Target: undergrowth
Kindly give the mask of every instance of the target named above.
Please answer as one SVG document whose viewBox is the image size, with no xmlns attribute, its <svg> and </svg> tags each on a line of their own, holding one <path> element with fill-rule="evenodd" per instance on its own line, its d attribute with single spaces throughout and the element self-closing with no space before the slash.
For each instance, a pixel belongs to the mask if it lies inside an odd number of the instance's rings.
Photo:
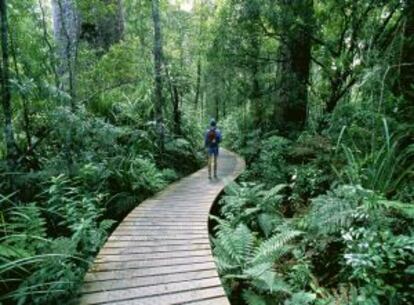
<svg viewBox="0 0 414 305">
<path fill-rule="evenodd" d="M 70 171 L 67 166 L 67 156 L 59 143 L 64 142 L 66 121 L 59 114 L 53 113 L 57 120 L 50 123 L 62 127 L 53 130 L 47 141 L 39 149 L 44 154 L 35 159 L 39 161 L 39 168 L 31 173 L 23 174 L 14 180 L 20 191 L 12 192 L 6 181 L 0 184 L 0 285 L 2 292 L 0 304 L 68 304 L 76 302 L 76 297 L 83 280 L 84 275 L 93 261 L 95 256 L 117 223 L 142 201 L 165 187 L 174 180 L 195 170 L 201 165 L 199 148 L 193 141 L 191 135 L 180 137 L 167 136 L 165 154 L 160 154 L 155 142 L 155 136 L 151 125 L 143 125 L 140 130 L 116 121 L 112 123 L 89 115 L 80 108 L 76 115 L 71 113 L 70 121 L 76 125 L 72 150 L 74 153 Z M 186 167 L 179 164 L 181 159 L 187 159 Z M 122 119 L 114 116 L 114 120 Z"/>
<path fill-rule="evenodd" d="M 249 162 L 248 170 L 243 174 L 238 183 L 228 187 L 220 202 L 220 214 L 212 217 L 216 225 L 212 241 L 216 261 L 224 286 L 233 304 L 259 305 L 274 304 L 325 304 L 346 305 L 413 304 L 414 283 L 414 212 L 412 183 L 414 176 L 412 159 L 414 155 L 412 145 L 404 145 L 406 134 L 391 134 L 386 120 L 382 119 L 381 127 L 373 137 L 370 144 L 355 141 L 351 131 L 344 127 L 333 137 L 329 135 L 323 136 L 304 132 L 295 142 L 272 134 L 258 139 L 253 134 L 229 144 L 237 149 L 238 145 L 255 146 L 249 150 L 241 147 L 240 151 Z"/>
</svg>

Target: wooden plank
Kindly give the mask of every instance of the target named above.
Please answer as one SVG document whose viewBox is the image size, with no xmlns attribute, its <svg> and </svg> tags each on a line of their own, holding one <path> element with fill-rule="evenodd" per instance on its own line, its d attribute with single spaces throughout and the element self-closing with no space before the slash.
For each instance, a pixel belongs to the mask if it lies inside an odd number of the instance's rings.
<svg viewBox="0 0 414 305">
<path fill-rule="evenodd" d="M 116 231 L 112 234 L 115 236 L 146 236 L 150 238 L 160 236 L 160 234 L 156 234 L 156 232 L 145 232 L 145 234 L 139 233 L 136 232 L 138 231 L 130 230 L 118 230 L 120 231 Z M 200 235 L 207 236 L 206 232 L 187 232 L 183 231 L 179 232 L 180 231 L 175 231 L 173 232 L 169 232 L 169 235 L 163 235 L 167 238 L 179 236 L 187 236 L 187 237 Z"/>
<path fill-rule="evenodd" d="M 125 235 L 117 236 L 111 236 L 111 238 L 107 241 L 108 245 L 110 243 L 119 242 L 123 241 L 124 242 L 126 241 L 139 243 L 141 245 L 145 245 L 145 243 L 151 242 L 160 244 L 175 243 L 184 244 L 189 242 L 192 243 L 199 243 L 203 241 L 205 242 L 208 241 L 208 236 L 202 234 L 199 236 L 195 235 L 197 236 L 192 235 L 192 237 L 188 238 L 168 238 L 168 235 L 163 238 L 158 238 L 154 236 L 151 237 L 147 236 L 123 236 Z M 148 237 L 146 239 L 142 238 L 144 237 Z"/>
<path fill-rule="evenodd" d="M 167 259 L 187 257 L 194 256 L 206 256 L 211 255 L 211 249 L 205 250 L 188 251 L 176 252 L 166 252 L 156 253 L 140 254 L 139 256 L 132 254 L 115 254 L 99 255 L 96 259 L 95 263 L 112 262 L 118 262 L 128 260 L 128 261 L 139 260 L 148 260 Z"/>
<path fill-rule="evenodd" d="M 175 258 L 152 260 L 133 260 L 117 262 L 104 262 L 95 264 L 94 272 L 99 272 L 115 270 L 124 270 L 128 269 L 130 270 L 135 269 L 156 267 L 173 266 L 193 264 L 210 262 L 214 262 L 210 254 L 206 256 L 192 256 L 180 258 Z"/>
<path fill-rule="evenodd" d="M 146 218 L 148 219 L 140 219 L 132 221 L 130 220 L 125 220 L 121 223 L 127 225 L 134 224 L 138 225 L 142 224 L 149 225 L 176 225 L 177 223 L 173 221 L 156 221 Z M 207 220 L 203 220 L 199 221 L 189 220 L 189 221 L 183 224 L 179 224 L 182 225 L 190 226 L 193 225 L 206 225 L 208 224 Z"/>
<path fill-rule="evenodd" d="M 188 253 L 192 253 L 196 251 L 208 250 L 212 249 L 209 247 L 203 246 L 201 247 L 194 248 L 188 247 L 179 247 L 182 249 L 171 250 L 167 249 L 164 251 L 157 249 L 157 251 L 154 251 L 154 248 L 148 250 L 147 248 L 141 249 L 143 248 L 138 247 L 122 248 L 106 248 L 102 249 L 99 255 L 120 255 L 131 254 L 148 255 L 152 253 L 155 255 L 163 255 L 166 253 L 168 253 L 172 255 L 175 253 L 182 253 L 180 254 Z"/>
<path fill-rule="evenodd" d="M 201 227 L 198 225 L 189 225 L 185 222 L 180 223 L 177 219 L 177 221 L 176 226 L 171 226 L 173 225 L 168 226 L 161 223 L 152 225 L 146 225 L 122 224 L 114 231 L 121 230 L 131 228 L 136 228 L 138 234 L 140 229 L 143 233 L 143 231 L 147 231 L 147 230 L 155 232 L 158 232 L 155 230 L 167 230 L 171 231 L 190 230 L 200 230 L 204 232 L 206 232 L 206 224 Z M 207 218 L 207 214 L 206 212 L 206 216 Z"/>
<path fill-rule="evenodd" d="M 201 299 L 218 297 L 222 297 L 224 294 L 222 287 L 212 287 L 203 289 L 186 291 L 168 294 L 151 296 L 150 297 L 138 298 L 127 299 L 118 301 L 105 302 L 97 303 L 81 303 L 81 305 L 88 304 L 101 304 L 124 305 L 176 305 L 184 303 L 193 300 Z"/>
<path fill-rule="evenodd" d="M 175 216 L 181 216 L 188 217 L 189 215 L 193 216 L 204 216 L 209 212 L 210 208 L 203 207 L 199 207 L 195 209 L 189 209 L 185 207 L 178 207 L 174 208 L 166 207 L 158 208 L 157 206 L 157 209 L 145 210 L 141 210 L 138 214 L 138 212 L 131 214 L 131 216 L 139 216 L 137 217 L 144 215 L 148 216 L 149 215 L 159 215 L 166 216 L 170 215 Z"/>
<path fill-rule="evenodd" d="M 172 234 L 170 235 L 179 234 L 187 235 L 196 234 L 201 234 L 205 233 L 206 229 L 188 228 L 189 229 L 183 228 L 171 228 L 159 227 L 155 230 L 150 228 L 137 228 L 132 227 L 128 228 L 120 228 L 118 229 L 113 233 L 117 235 L 121 235 L 124 233 L 132 233 L 136 235 L 143 235 L 150 236 L 165 235 Z"/>
<path fill-rule="evenodd" d="M 81 304 L 91 304 L 108 303 L 121 300 L 127 300 L 143 298 L 154 296 L 159 297 L 168 294 L 171 296 L 178 292 L 191 290 L 215 287 L 219 287 L 221 284 L 217 277 L 212 278 L 189 281 L 175 283 L 159 284 L 148 286 L 130 288 L 126 288 L 121 290 L 112 290 L 104 292 L 98 292 L 84 295 Z"/>
<path fill-rule="evenodd" d="M 111 290 L 117 290 L 127 288 L 139 287 L 158 284 L 160 285 L 170 283 L 190 281 L 195 280 L 216 277 L 217 275 L 216 270 L 212 269 L 211 270 L 193 271 L 188 272 L 178 273 L 163 275 L 156 275 L 136 280 L 124 281 L 116 280 L 112 280 L 100 281 L 98 286 L 95 282 L 86 283 L 83 287 L 82 293 L 99 292 Z"/>
<path fill-rule="evenodd" d="M 229 305 L 229 302 L 227 298 L 227 297 L 222 296 L 224 297 L 218 297 L 210 298 L 202 300 L 180 303 L 182 305 Z"/>
<path fill-rule="evenodd" d="M 125 226 L 157 226 L 172 227 L 176 226 L 183 227 L 193 227 L 202 226 L 205 228 L 208 223 L 206 218 L 202 221 L 198 221 L 178 222 L 177 224 L 177 218 L 175 222 L 169 221 L 170 222 L 156 221 L 151 221 L 145 220 L 139 219 L 141 220 L 130 221 L 132 220 L 125 221 L 117 227 L 121 228 Z M 205 215 L 209 215 L 206 212 Z"/>
<path fill-rule="evenodd" d="M 238 176 L 244 168 L 244 162 L 234 154 L 223 150 L 219 167 L 220 181 L 208 181 L 205 168 L 171 185 L 165 190 L 145 201 L 132 211 L 115 230 L 99 253 L 93 266 L 85 277 L 83 292 L 80 304 L 153 305 L 175 305 L 182 304 L 205 305 L 229 305 L 217 273 L 210 247 L 208 229 L 208 217 L 212 203 L 228 181 Z"/>
<path fill-rule="evenodd" d="M 118 270 L 112 271 L 94 272 L 94 269 L 90 270 L 92 271 L 86 275 L 85 280 L 86 282 L 95 281 L 112 280 L 110 279 L 129 280 L 135 278 L 142 277 L 146 277 L 154 275 L 164 275 L 189 271 L 193 271 L 214 270 L 216 267 L 213 262 L 205 262 L 207 263 L 193 264 L 189 265 L 167 266 L 146 268 L 129 270 Z"/>
<path fill-rule="evenodd" d="M 176 240 L 168 241 L 170 240 L 164 241 L 142 241 L 138 243 L 131 241 L 110 241 L 106 243 L 106 247 L 111 248 L 116 248 L 137 247 L 144 248 L 149 247 L 153 248 L 156 252 L 157 247 L 163 248 L 171 246 L 192 245 L 196 246 L 199 245 L 209 245 L 209 241 L 205 239 L 198 239 L 196 240 Z"/>
<path fill-rule="evenodd" d="M 181 251 L 190 251 L 210 249 L 210 245 L 204 244 L 184 244 L 186 245 L 168 246 L 155 246 L 153 247 L 131 246 L 127 248 L 106 247 L 101 250 L 100 253 L 105 254 L 109 253 L 110 254 L 121 254 L 121 253 L 125 254 L 129 253 L 130 254 L 139 254 L 154 253 L 158 253 L 169 252 L 169 253 Z"/>
<path fill-rule="evenodd" d="M 112 235 L 109 239 L 108 241 L 118 240 L 119 241 L 154 241 L 175 240 L 181 240 L 185 241 L 199 239 L 204 239 L 209 238 L 208 234 L 206 233 L 201 233 L 199 234 L 194 235 L 178 234 L 174 234 L 166 236 L 154 235 L 140 235 L 136 234 L 132 235 Z"/>
<path fill-rule="evenodd" d="M 182 222 L 189 221 L 189 222 L 196 221 L 207 221 L 206 216 L 207 215 L 201 216 L 195 215 L 191 215 L 191 217 L 188 216 L 190 215 L 147 215 L 139 216 L 131 215 L 124 219 L 127 221 L 145 220 L 149 220 L 161 222 L 166 221 L 176 221 L 174 222 L 180 221 L 184 221 Z"/>
</svg>

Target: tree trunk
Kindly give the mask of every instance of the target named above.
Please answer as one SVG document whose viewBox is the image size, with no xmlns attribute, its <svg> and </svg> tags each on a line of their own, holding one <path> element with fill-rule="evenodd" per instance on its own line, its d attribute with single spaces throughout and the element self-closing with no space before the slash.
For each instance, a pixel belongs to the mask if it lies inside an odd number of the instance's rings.
<svg viewBox="0 0 414 305">
<path fill-rule="evenodd" d="M 218 95 L 216 95 L 215 98 L 215 120 L 217 121 L 219 120 L 220 112 L 220 100 Z"/>
<path fill-rule="evenodd" d="M 226 98 L 223 98 L 222 101 L 222 117 L 225 118 L 226 116 L 227 111 L 226 104 Z"/>
<path fill-rule="evenodd" d="M 259 42 L 257 37 L 257 33 L 252 33 L 251 41 L 252 53 L 250 66 L 251 66 L 252 83 L 251 86 L 250 100 L 252 101 L 253 115 L 253 123 L 255 128 L 259 128 L 263 121 L 263 115 L 264 111 L 262 102 L 260 94 L 260 86 L 258 77 L 259 71 L 259 65 L 257 59 L 260 54 L 260 47 Z"/>
<path fill-rule="evenodd" d="M 71 106 L 73 111 L 75 107 L 74 98 L 75 93 L 74 74 L 74 70 L 77 48 L 77 44 L 79 33 L 79 23 L 75 0 L 52 0 L 52 9 L 54 33 L 55 39 L 57 43 L 58 61 L 59 59 L 58 72 L 61 82 L 62 89 L 67 92 L 68 92 L 72 99 Z"/>
<path fill-rule="evenodd" d="M 152 16 L 154 27 L 154 77 L 155 79 L 154 102 L 156 129 L 158 136 L 158 142 L 161 153 L 163 153 L 164 149 L 164 133 L 163 112 L 163 108 L 164 102 L 162 90 L 163 90 L 162 69 L 163 50 L 162 43 L 162 38 L 160 21 L 159 8 L 159 0 L 152 0 Z"/>
<path fill-rule="evenodd" d="M 67 41 L 72 42 L 72 47 L 76 46 L 76 40 L 83 40 L 88 42 L 95 48 L 101 50 L 108 51 L 111 46 L 119 41 L 123 38 L 124 28 L 124 22 L 123 9 L 121 0 L 101 0 L 103 3 L 103 9 L 99 7 L 93 19 L 82 16 L 82 12 L 77 9 L 76 4 L 76 0 L 52 0 L 52 8 L 55 36 L 58 43 L 60 58 L 67 58 L 68 54 L 67 45 Z M 94 3 L 86 9 L 94 11 Z"/>
<path fill-rule="evenodd" d="M 304 30 L 301 24 L 296 24 L 297 16 L 304 21 L 306 27 L 311 27 L 313 18 L 313 0 L 299 1 L 297 0 L 293 2 L 284 0 L 280 3 L 284 11 L 289 12 L 296 18 L 285 18 L 288 20 L 282 23 L 283 32 L 287 34 L 283 36 L 281 43 L 280 56 L 282 61 L 279 71 L 279 103 L 281 114 L 281 121 L 279 127 L 283 128 L 287 134 L 303 130 L 306 121 L 307 113 L 308 91 L 308 83 L 310 70 L 311 54 L 311 39 L 310 30 Z"/>
<path fill-rule="evenodd" d="M 194 104 L 196 111 L 198 107 L 200 93 L 201 81 L 201 59 L 199 56 L 197 63 L 197 70 L 196 87 L 195 100 Z"/>
<path fill-rule="evenodd" d="M 101 0 L 104 5 L 104 10 L 100 10 L 96 15 L 94 20 L 82 21 L 80 27 L 80 39 L 88 41 L 94 48 L 101 49 L 107 52 L 113 44 L 118 43 L 123 38 L 124 28 L 124 20 L 123 9 L 121 0 Z"/>
<path fill-rule="evenodd" d="M 173 117 L 174 127 L 174 131 L 176 135 L 181 135 L 181 113 L 179 105 L 180 105 L 180 97 L 178 89 L 176 84 L 173 83 Z"/>
<path fill-rule="evenodd" d="M 45 10 L 43 3 L 43 0 L 38 0 L 38 5 L 40 9 L 41 16 L 42 36 L 43 40 L 47 46 L 49 52 L 49 56 L 48 56 L 51 73 L 53 74 L 54 78 L 55 85 L 58 89 L 60 86 L 60 81 L 59 76 L 57 70 L 55 51 L 49 39 L 48 27 L 47 18 Z"/>
<path fill-rule="evenodd" d="M 27 151 L 30 151 L 32 144 L 31 128 L 30 119 L 30 113 L 28 105 L 29 103 L 28 98 L 25 93 L 20 90 L 20 94 L 22 102 L 23 116 L 23 123 L 24 131 L 26 136 L 27 144 Z M 10 48 L 17 80 L 20 84 L 22 81 L 19 66 L 17 60 L 17 48 L 15 42 L 16 41 L 15 36 L 13 39 L 13 34 L 10 34 Z"/>
<path fill-rule="evenodd" d="M 11 103 L 9 60 L 8 30 L 7 7 L 6 0 L 0 0 L 1 35 L 2 58 L 1 81 L 2 92 L 1 92 L 5 123 L 4 130 L 5 140 L 7 152 L 7 164 L 11 173 L 10 178 L 11 189 L 14 190 L 14 183 L 13 174 L 16 168 L 16 162 L 18 155 L 17 145 L 15 141 L 12 118 L 13 118 Z"/>
<path fill-rule="evenodd" d="M 57 70 L 60 81 L 61 90 L 67 93 L 70 98 L 69 105 L 73 114 L 76 110 L 75 70 L 79 31 L 79 26 L 78 13 L 76 9 L 76 4 L 75 0 L 52 0 L 52 9 L 54 34 L 57 45 L 58 61 L 58 68 Z M 66 138 L 63 147 L 66 158 L 69 175 L 72 175 L 73 171 L 73 129 L 70 123 L 67 120 L 66 125 Z"/>
<path fill-rule="evenodd" d="M 181 121 L 180 102 L 181 100 L 177 85 L 174 81 L 174 80 L 171 76 L 170 72 L 167 65 L 164 63 L 165 70 L 169 85 L 170 92 L 173 109 L 173 125 L 174 133 L 177 135 L 181 135 Z"/>
<path fill-rule="evenodd" d="M 402 118 L 408 122 L 411 122 L 414 115 L 414 45 L 414 1 L 407 1 L 406 5 L 404 9 L 405 19 L 404 38 L 402 54 L 402 62 L 400 78 L 400 83 L 401 93 L 404 98 L 404 100 L 401 111 Z"/>
<path fill-rule="evenodd" d="M 105 16 L 98 21 L 98 30 L 100 35 L 101 41 L 101 46 L 107 51 L 111 45 L 119 42 L 123 38 L 124 28 L 124 19 L 121 0 L 105 0 L 106 6 L 110 8 L 109 11 Z"/>
</svg>

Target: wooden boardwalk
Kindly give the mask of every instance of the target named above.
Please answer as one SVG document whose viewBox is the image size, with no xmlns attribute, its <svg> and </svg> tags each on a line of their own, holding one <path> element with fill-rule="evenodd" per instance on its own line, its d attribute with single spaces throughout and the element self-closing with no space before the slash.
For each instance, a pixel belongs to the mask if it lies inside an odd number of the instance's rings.
<svg viewBox="0 0 414 305">
<path fill-rule="evenodd" d="M 199 171 L 173 184 L 154 197 L 143 202 L 129 214 L 112 234 L 100 252 L 92 268 L 86 276 L 80 304 L 149 305 L 174 305 L 178 304 L 199 305 L 229 305 L 216 270 L 210 247 L 208 229 L 208 216 L 211 206 L 228 181 L 235 179 L 244 169 L 244 163 L 242 159 L 230 152 L 222 150 L 219 162 L 219 180 L 208 181 L 206 168 Z"/>
</svg>

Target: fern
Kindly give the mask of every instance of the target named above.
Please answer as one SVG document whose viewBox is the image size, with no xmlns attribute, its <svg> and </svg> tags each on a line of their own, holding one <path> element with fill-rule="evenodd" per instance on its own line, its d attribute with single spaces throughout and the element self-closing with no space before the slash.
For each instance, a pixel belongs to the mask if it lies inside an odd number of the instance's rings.
<svg viewBox="0 0 414 305">
<path fill-rule="evenodd" d="M 306 218 L 310 229 L 314 231 L 318 234 L 325 234 L 338 233 L 343 229 L 350 227 L 354 220 L 356 209 L 359 205 L 361 200 L 360 189 L 352 186 L 342 186 L 331 192 L 326 195 L 322 195 L 312 200 L 311 210 Z"/>
<path fill-rule="evenodd" d="M 240 185 L 234 183 L 229 186 L 221 202 L 224 219 L 211 216 L 219 224 L 215 227 L 216 237 L 212 239 L 215 258 L 218 268 L 226 287 L 226 291 L 231 291 L 239 282 L 246 283 L 253 289 L 243 292 L 243 297 L 248 304 L 257 302 L 265 304 L 272 304 L 272 298 L 276 297 L 282 300 L 291 293 L 292 287 L 274 269 L 274 264 L 280 262 L 281 258 L 290 252 L 293 248 L 293 241 L 304 232 L 292 228 L 289 223 L 284 220 L 279 212 L 280 204 L 285 197 L 279 194 L 285 189 L 286 185 L 279 185 L 267 191 L 263 185 L 241 183 Z M 266 238 L 263 242 L 257 234 L 252 233 L 254 229 L 261 231 Z"/>
<path fill-rule="evenodd" d="M 255 252 L 255 256 L 253 260 L 255 262 L 260 262 L 273 261 L 277 260 L 285 254 L 290 250 L 288 243 L 303 233 L 302 231 L 295 230 L 291 230 L 287 229 L 265 241 L 257 248 Z"/>
<path fill-rule="evenodd" d="M 261 230 L 266 238 L 268 238 L 273 232 L 277 227 L 283 223 L 283 220 L 278 214 L 262 213 L 257 216 L 257 222 Z"/>
<path fill-rule="evenodd" d="M 42 241 L 45 241 L 46 233 L 46 222 L 43 217 L 40 209 L 35 203 L 25 205 L 18 205 L 10 209 L 8 212 L 10 218 L 9 222 L 4 225 L 4 232 L 6 235 L 4 239 L 4 243 L 14 248 L 18 248 L 24 250 L 22 252 L 34 254 L 42 247 Z"/>
<path fill-rule="evenodd" d="M 231 259 L 232 259 L 239 265 L 245 265 L 246 261 L 251 254 L 254 240 L 254 237 L 250 230 L 244 224 L 240 224 L 237 228 L 234 229 L 228 226 L 222 226 L 217 235 L 216 244 L 220 244 L 220 246 L 224 249 Z"/>
<path fill-rule="evenodd" d="M 316 294 L 312 293 L 304 292 L 305 291 L 301 291 L 293 294 L 289 299 L 284 302 L 284 305 L 308 305 L 313 303 L 316 299 Z"/>
<path fill-rule="evenodd" d="M 285 282 L 281 276 L 273 271 L 269 270 L 264 272 L 258 276 L 251 279 L 251 285 L 259 291 L 267 292 L 271 294 L 282 294 L 287 295 L 291 293 L 291 288 L 289 284 Z"/>
<path fill-rule="evenodd" d="M 251 290 L 247 290 L 245 291 L 244 291 L 242 296 L 243 296 L 244 301 L 249 305 L 267 305 L 266 299 L 262 296 L 256 293 Z"/>
</svg>

